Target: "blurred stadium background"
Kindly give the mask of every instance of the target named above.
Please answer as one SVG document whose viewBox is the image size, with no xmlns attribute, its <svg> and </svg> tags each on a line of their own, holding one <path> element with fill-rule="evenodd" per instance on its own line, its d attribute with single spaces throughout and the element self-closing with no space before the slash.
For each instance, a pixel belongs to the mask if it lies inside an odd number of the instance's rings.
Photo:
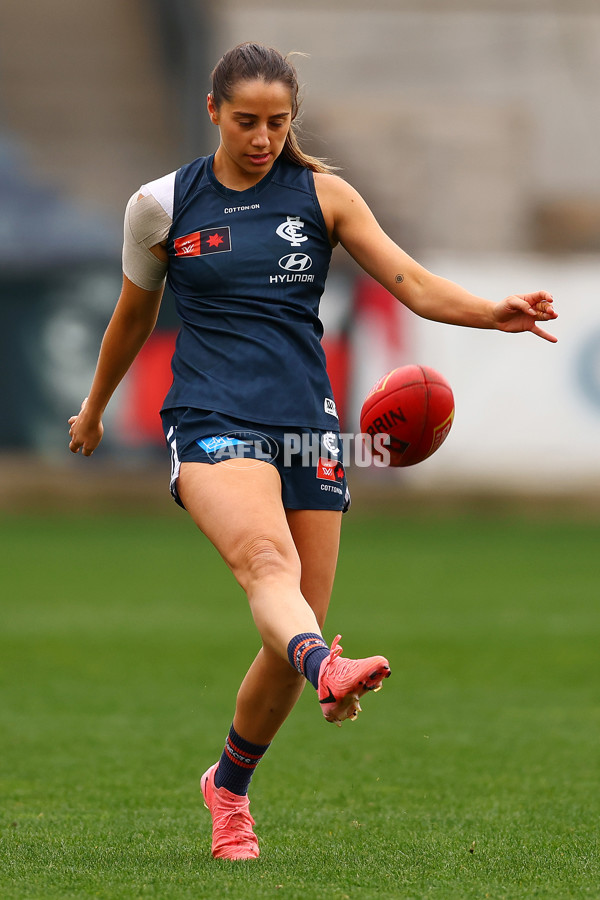
<svg viewBox="0 0 600 900">
<path fill-rule="evenodd" d="M 337 252 L 323 306 L 328 354 L 345 431 L 356 431 L 362 395 L 386 369 L 411 361 L 439 368 L 454 385 L 457 412 L 454 428 L 442 451 L 422 466 L 403 472 L 353 471 L 353 488 L 378 496 L 494 496 L 543 501 L 569 500 L 586 507 L 600 499 L 600 168 L 600 7 L 592 0 L 389 0 L 286 3 L 258 0 L 249 5 L 232 0 L 107 0 L 101 5 L 59 0 L 46 4 L 4 3 L 0 28 L 0 366 L 0 509 L 102 502 L 123 498 L 170 509 L 164 494 L 166 464 L 156 411 L 169 380 L 167 361 L 177 324 L 167 296 L 156 331 L 110 407 L 105 441 L 91 463 L 67 453 L 67 422 L 89 387 L 100 339 L 119 290 L 122 216 L 126 200 L 138 186 L 216 148 L 204 109 L 211 69 L 225 48 L 249 38 L 308 55 L 295 58 L 306 97 L 302 123 L 310 150 L 329 159 L 362 192 L 391 236 L 427 267 L 489 297 L 544 288 L 553 292 L 561 318 L 552 326 L 560 341 L 556 347 L 528 336 L 514 337 L 449 328 L 413 318 Z"/>
</svg>

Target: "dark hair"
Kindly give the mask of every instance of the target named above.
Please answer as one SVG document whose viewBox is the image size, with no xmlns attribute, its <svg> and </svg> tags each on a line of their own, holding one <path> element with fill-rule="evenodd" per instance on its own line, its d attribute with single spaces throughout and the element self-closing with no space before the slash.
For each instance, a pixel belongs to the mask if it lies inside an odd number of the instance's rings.
<svg viewBox="0 0 600 900">
<path fill-rule="evenodd" d="M 296 117 L 300 106 L 298 78 L 294 66 L 278 51 L 260 44 L 245 41 L 225 53 L 212 72 L 212 95 L 215 106 L 218 110 L 223 101 L 231 102 L 236 84 L 242 81 L 262 80 L 266 83 L 281 82 L 289 88 L 291 97 L 292 115 L 292 122 L 281 154 L 290 161 L 316 172 L 331 173 L 333 168 L 321 160 L 304 153 L 298 142 Z"/>
</svg>

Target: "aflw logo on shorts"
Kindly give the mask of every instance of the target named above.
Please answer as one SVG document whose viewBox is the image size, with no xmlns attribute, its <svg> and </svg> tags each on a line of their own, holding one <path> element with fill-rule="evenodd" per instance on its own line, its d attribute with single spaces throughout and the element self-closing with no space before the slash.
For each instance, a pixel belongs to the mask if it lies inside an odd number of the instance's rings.
<svg viewBox="0 0 600 900">
<path fill-rule="evenodd" d="M 319 458 L 317 465 L 317 472 L 316 474 L 318 479 L 336 482 L 342 480 L 344 476 L 344 467 L 339 461 Z"/>
<path fill-rule="evenodd" d="M 337 418 L 338 416 L 337 412 L 336 405 L 333 399 L 329 398 L 324 398 L 324 412 Z"/>
<path fill-rule="evenodd" d="M 204 229 L 175 239 L 174 243 L 175 255 L 179 257 L 195 257 L 220 252 L 226 252 L 231 250 L 230 226 L 209 229 Z"/>
</svg>

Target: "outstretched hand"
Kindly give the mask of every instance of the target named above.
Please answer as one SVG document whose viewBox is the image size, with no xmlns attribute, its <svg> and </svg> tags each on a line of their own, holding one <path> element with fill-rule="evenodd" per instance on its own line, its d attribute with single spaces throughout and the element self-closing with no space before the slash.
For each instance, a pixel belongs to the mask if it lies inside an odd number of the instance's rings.
<svg viewBox="0 0 600 900">
<path fill-rule="evenodd" d="M 513 333 L 528 331 L 550 342 L 557 342 L 556 337 L 538 326 L 537 322 L 543 322 L 558 318 L 553 306 L 553 297 L 545 291 L 539 291 L 533 293 L 509 296 L 495 306 L 493 311 L 495 326 L 498 330 Z"/>
<path fill-rule="evenodd" d="M 69 432 L 70 439 L 69 449 L 74 453 L 82 451 L 83 456 L 91 456 L 101 441 L 103 434 L 103 426 L 101 420 L 92 417 L 86 413 L 87 399 L 86 397 L 82 403 L 80 413 L 69 418 L 68 423 L 70 427 Z"/>
</svg>

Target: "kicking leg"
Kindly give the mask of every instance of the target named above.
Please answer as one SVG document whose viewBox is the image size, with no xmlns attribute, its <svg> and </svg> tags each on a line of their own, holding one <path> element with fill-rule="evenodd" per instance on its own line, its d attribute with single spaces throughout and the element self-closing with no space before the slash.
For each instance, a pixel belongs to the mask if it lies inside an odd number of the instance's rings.
<svg viewBox="0 0 600 900">
<path fill-rule="evenodd" d="M 336 526 L 333 559 L 313 600 L 318 616 L 302 592 L 319 581 L 301 559 L 302 541 L 296 546 L 281 503 L 281 488 L 277 471 L 267 464 L 239 459 L 234 465 L 183 464 L 178 484 L 179 494 L 196 523 L 215 545 L 246 592 L 254 619 L 262 638 L 263 646 L 240 688 L 234 721 L 221 761 L 209 769 L 201 778 L 202 793 L 213 818 L 213 856 L 237 860 L 255 858 L 259 853 L 246 793 L 250 777 L 272 738 L 293 707 L 304 685 L 304 678 L 289 665 L 286 646 L 299 632 L 320 635 L 320 624 L 324 618 L 334 571 L 339 537 L 339 514 L 330 519 Z"/>
<path fill-rule="evenodd" d="M 268 744 L 286 719 L 301 693 L 307 679 L 291 667 L 287 658 L 283 660 L 268 647 L 263 646 L 250 668 L 238 693 L 234 723 L 235 730 L 257 744 Z M 323 510 L 287 510 L 287 521 L 301 564 L 300 592 L 314 612 L 319 628 L 323 626 L 329 604 L 336 569 L 340 539 L 341 513 Z"/>
</svg>

